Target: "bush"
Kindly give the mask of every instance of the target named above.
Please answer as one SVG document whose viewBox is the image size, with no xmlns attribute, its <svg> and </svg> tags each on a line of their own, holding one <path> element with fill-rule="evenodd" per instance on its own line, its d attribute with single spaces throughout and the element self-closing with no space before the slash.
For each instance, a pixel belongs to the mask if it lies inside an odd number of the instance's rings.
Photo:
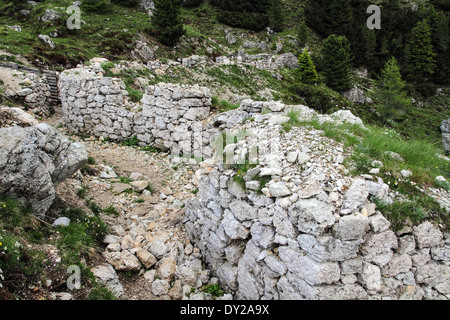
<svg viewBox="0 0 450 320">
<path fill-rule="evenodd" d="M 293 93 L 303 98 L 307 106 L 315 110 L 320 113 L 326 113 L 332 110 L 334 106 L 330 97 L 325 93 L 320 88 L 313 85 L 305 84 L 294 84 L 288 89 Z"/>
<path fill-rule="evenodd" d="M 115 4 L 123 6 L 132 8 L 135 7 L 139 6 L 140 2 L 139 0 L 112 0 L 111 2 Z"/>
<path fill-rule="evenodd" d="M 185 7 L 196 7 L 203 3 L 203 0 L 183 0 L 182 2 L 182 6 Z"/>
<path fill-rule="evenodd" d="M 90 13 L 103 14 L 110 13 L 112 10 L 111 5 L 108 0 L 83 0 L 81 7 L 84 11 Z"/>
<path fill-rule="evenodd" d="M 240 13 L 229 11 L 222 11 L 218 17 L 219 21 L 223 23 L 232 27 L 241 28 L 257 31 L 261 31 L 269 24 L 269 20 L 267 15 L 259 13 L 247 12 L 240 12 Z"/>
<path fill-rule="evenodd" d="M 269 25 L 269 20 L 268 13 L 270 6 L 269 0 L 250 1 L 246 0 L 210 0 L 211 5 L 215 6 L 219 9 L 218 20 L 223 23 L 233 27 L 243 28 L 256 31 L 260 31 Z"/>
<path fill-rule="evenodd" d="M 144 93 L 141 91 L 137 89 L 133 89 L 129 87 L 128 86 L 126 90 L 128 91 L 130 99 L 134 102 L 136 103 L 140 101 L 143 97 Z"/>
</svg>

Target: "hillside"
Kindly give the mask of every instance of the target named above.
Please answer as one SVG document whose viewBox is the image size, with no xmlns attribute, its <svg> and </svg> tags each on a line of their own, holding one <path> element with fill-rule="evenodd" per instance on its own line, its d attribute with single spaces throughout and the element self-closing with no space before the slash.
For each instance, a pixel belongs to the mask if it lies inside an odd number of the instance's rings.
<svg viewBox="0 0 450 320">
<path fill-rule="evenodd" d="M 0 210 L 0 299 L 136 299 L 140 300 L 323 299 L 449 299 L 450 161 L 447 154 L 450 147 L 449 8 L 445 1 L 374 1 L 382 10 L 381 30 L 367 30 L 367 0 L 183 1 L 177 12 L 166 6 L 173 1 L 124 0 L 100 1 L 0 1 Z M 69 290 L 66 269 L 75 266 L 81 271 L 81 290 Z M 80 22 L 80 28 L 68 29 L 67 21 Z M 166 30 L 161 23 L 180 21 Z"/>
</svg>

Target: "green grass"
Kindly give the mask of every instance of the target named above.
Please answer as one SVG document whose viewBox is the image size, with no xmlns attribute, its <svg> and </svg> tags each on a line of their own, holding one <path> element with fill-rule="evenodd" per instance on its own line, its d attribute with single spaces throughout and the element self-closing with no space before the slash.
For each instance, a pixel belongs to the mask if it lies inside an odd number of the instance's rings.
<svg viewBox="0 0 450 320">
<path fill-rule="evenodd" d="M 215 285 L 206 285 L 200 288 L 200 291 L 211 294 L 214 298 L 222 297 L 224 295 L 224 291 L 223 290 L 218 284 L 213 284 Z"/>
<path fill-rule="evenodd" d="M 81 30 L 68 30 L 65 25 L 68 15 L 61 10 L 55 9 L 61 13 L 61 18 L 50 23 L 41 22 L 38 17 L 42 15 L 47 8 L 68 7 L 73 3 L 69 0 L 61 1 L 47 1 L 38 2 L 31 12 L 30 16 L 21 19 L 22 32 L 16 32 L 5 27 L 0 27 L 0 48 L 15 54 L 20 54 L 32 61 L 40 59 L 54 66 L 69 63 L 73 65 L 90 59 L 96 56 L 102 56 L 114 60 L 122 56 L 133 48 L 134 44 L 133 39 L 140 33 L 145 33 L 150 24 L 148 15 L 142 11 L 111 4 L 113 14 L 104 15 L 90 13 L 83 10 L 81 19 L 86 22 L 81 25 Z M 53 50 L 37 38 L 39 34 L 48 34 L 58 30 L 59 37 L 51 39 L 57 47 Z M 13 16 L 2 16 L 2 25 L 8 25 L 17 24 L 17 18 Z M 5 6 L 5 1 L 1 0 L 0 7 Z"/>
<path fill-rule="evenodd" d="M 133 180 L 128 177 L 119 177 L 119 178 L 121 182 L 122 183 L 126 184 L 130 184 Z"/>
<path fill-rule="evenodd" d="M 239 108 L 240 105 L 238 104 L 233 104 L 227 101 L 223 100 L 219 100 L 217 96 L 213 96 L 212 99 L 212 107 L 217 110 L 221 113 Z"/>
<path fill-rule="evenodd" d="M 102 241 L 108 230 L 106 223 L 98 216 L 90 216 L 83 210 L 79 208 L 69 208 L 63 210 L 60 215 L 67 217 L 72 221 L 68 226 L 62 226 L 58 228 L 60 237 L 57 244 L 59 249 L 63 251 L 63 260 L 67 265 L 78 264 L 81 258 L 89 257 L 92 252 Z"/>
<path fill-rule="evenodd" d="M 102 284 L 99 284 L 93 288 L 90 292 L 89 295 L 86 300 L 96 300 L 94 301 L 103 300 L 117 300 L 117 297 L 107 288 Z"/>
<path fill-rule="evenodd" d="M 88 159 L 87 164 L 91 165 L 95 165 L 96 163 L 95 159 L 91 156 L 88 156 Z"/>
<path fill-rule="evenodd" d="M 11 294 L 15 295 L 21 292 L 25 286 L 32 284 L 39 280 L 41 274 L 47 265 L 44 259 L 45 255 L 43 251 L 29 248 L 29 244 L 42 244 L 44 238 L 51 234 L 48 227 L 32 215 L 32 210 L 15 199 L 0 194 L 0 268 L 2 271 L 0 278 L 0 300 L 3 294 L 5 298 Z"/>
<path fill-rule="evenodd" d="M 406 225 L 410 223 L 416 225 L 422 222 L 426 219 L 430 219 L 444 225 L 444 230 L 448 231 L 450 228 L 450 215 L 444 212 L 434 200 L 426 196 L 413 196 L 411 200 L 403 201 L 395 201 L 391 205 L 375 199 L 377 209 L 391 222 L 392 228 L 394 231 L 398 231 Z"/>
<path fill-rule="evenodd" d="M 119 213 L 116 208 L 112 205 L 108 207 L 104 209 L 103 208 L 103 212 L 110 215 L 118 216 L 119 214 Z"/>
<path fill-rule="evenodd" d="M 139 146 L 139 142 L 140 143 L 137 137 L 137 135 L 134 136 L 125 140 L 120 143 L 125 146 L 135 147 Z"/>
<path fill-rule="evenodd" d="M 84 199 L 86 198 L 86 194 L 87 190 L 86 186 L 82 186 L 80 189 L 79 188 L 77 192 L 76 192 L 78 197 L 82 198 L 80 199 Z"/>
</svg>

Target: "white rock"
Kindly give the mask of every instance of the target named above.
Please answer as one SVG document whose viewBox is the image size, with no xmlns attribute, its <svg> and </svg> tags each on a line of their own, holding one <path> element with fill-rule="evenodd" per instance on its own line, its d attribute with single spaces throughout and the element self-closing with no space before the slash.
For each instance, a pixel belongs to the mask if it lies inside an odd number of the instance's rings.
<svg viewBox="0 0 450 320">
<path fill-rule="evenodd" d="M 160 296 L 165 295 L 169 293 L 170 286 L 169 282 L 165 280 L 158 279 L 153 281 L 151 289 L 153 294 L 156 296 Z"/>
<path fill-rule="evenodd" d="M 287 196 L 292 194 L 292 192 L 289 188 L 285 182 L 275 182 L 277 183 L 273 183 L 269 186 L 269 190 L 272 196 L 275 197 L 282 197 Z"/>
<path fill-rule="evenodd" d="M 68 226 L 70 223 L 71 222 L 69 218 L 65 217 L 61 217 L 57 219 L 53 222 L 53 224 L 51 225 L 56 226 Z"/>
</svg>

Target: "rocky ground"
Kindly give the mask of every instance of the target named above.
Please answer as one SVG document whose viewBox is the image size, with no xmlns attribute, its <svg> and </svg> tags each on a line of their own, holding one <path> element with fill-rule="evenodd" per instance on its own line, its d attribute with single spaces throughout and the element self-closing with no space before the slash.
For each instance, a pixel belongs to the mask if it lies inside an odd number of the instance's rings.
<svg viewBox="0 0 450 320">
<path fill-rule="evenodd" d="M 83 208 L 87 211 L 86 199 L 91 199 L 102 208 L 115 207 L 117 214 L 102 213 L 102 217 L 109 225 L 111 232 L 105 239 L 103 256 L 105 260 L 92 268 L 94 274 L 122 299 L 129 300 L 178 299 L 213 299 L 212 295 L 206 292 L 210 288 L 214 288 L 217 281 L 202 264 L 202 254 L 190 242 L 182 223 L 184 216 L 184 203 L 195 196 L 197 189 L 193 181 L 196 164 L 182 161 L 175 165 L 167 154 L 146 152 L 139 148 L 120 145 L 92 138 L 82 139 L 77 136 L 69 136 L 72 140 L 81 142 L 86 146 L 89 156 L 95 159 L 95 164 L 89 166 L 91 170 L 80 172 L 57 187 L 57 194 L 69 205 Z M 59 124 L 61 120 L 57 116 L 48 120 L 67 134 L 64 128 Z M 77 192 L 85 189 L 85 199 L 80 198 Z M 221 298 L 230 299 L 232 295 L 225 295 Z"/>
</svg>

